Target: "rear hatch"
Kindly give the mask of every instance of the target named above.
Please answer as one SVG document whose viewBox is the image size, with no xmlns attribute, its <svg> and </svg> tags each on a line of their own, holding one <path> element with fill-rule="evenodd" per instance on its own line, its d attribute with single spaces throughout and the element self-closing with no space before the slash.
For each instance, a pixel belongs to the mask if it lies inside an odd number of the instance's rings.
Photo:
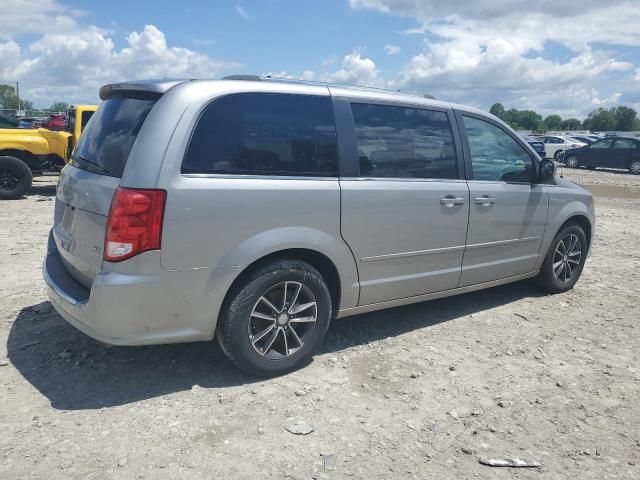
<svg viewBox="0 0 640 480">
<path fill-rule="evenodd" d="M 122 95 L 107 99 L 102 103 L 85 128 L 78 143 L 71 156 L 70 164 L 62 170 L 56 197 L 53 235 L 65 268 L 80 283 L 89 289 L 102 264 L 106 223 L 113 195 L 119 184 L 131 150 L 139 131 L 156 100 L 142 97 L 130 98 Z"/>
</svg>

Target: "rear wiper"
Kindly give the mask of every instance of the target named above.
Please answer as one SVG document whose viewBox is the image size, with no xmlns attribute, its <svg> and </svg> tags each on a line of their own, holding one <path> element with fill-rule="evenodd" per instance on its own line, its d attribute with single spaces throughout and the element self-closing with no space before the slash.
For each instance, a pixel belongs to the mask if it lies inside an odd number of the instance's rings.
<svg viewBox="0 0 640 480">
<path fill-rule="evenodd" d="M 107 174 L 110 172 L 109 171 L 99 164 L 93 161 L 88 159 L 85 157 L 81 155 L 77 155 L 77 158 L 84 162 L 85 162 L 100 169 L 103 174 Z"/>
</svg>

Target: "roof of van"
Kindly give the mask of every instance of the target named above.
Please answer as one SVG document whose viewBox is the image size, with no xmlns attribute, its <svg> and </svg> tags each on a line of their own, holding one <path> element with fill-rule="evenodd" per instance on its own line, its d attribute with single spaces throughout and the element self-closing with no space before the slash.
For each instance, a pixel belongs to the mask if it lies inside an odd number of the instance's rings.
<svg viewBox="0 0 640 480">
<path fill-rule="evenodd" d="M 432 96 L 407 93 L 381 88 L 342 84 L 329 82 L 321 82 L 291 79 L 285 79 L 269 77 L 261 77 L 254 75 L 232 75 L 215 80 L 193 79 L 156 79 L 129 81 L 105 85 L 100 88 L 100 99 L 105 100 L 113 96 L 125 94 L 153 98 L 159 97 L 175 86 L 188 82 L 218 84 L 224 81 L 242 81 L 250 84 L 256 82 L 256 88 L 259 82 L 263 85 L 267 84 L 300 85 L 326 87 L 330 89 L 332 95 L 355 97 L 366 99 L 376 99 L 407 103 L 436 106 L 443 108 L 454 108 L 491 117 L 499 120 L 488 112 L 475 108 L 434 99 Z"/>
</svg>

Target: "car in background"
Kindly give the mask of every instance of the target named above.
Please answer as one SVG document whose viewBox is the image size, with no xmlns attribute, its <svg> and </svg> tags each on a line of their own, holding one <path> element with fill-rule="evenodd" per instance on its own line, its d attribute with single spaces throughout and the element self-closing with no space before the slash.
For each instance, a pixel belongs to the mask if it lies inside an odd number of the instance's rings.
<svg viewBox="0 0 640 480">
<path fill-rule="evenodd" d="M 16 118 L 12 116 L 8 116 L 0 113 L 0 128 L 9 128 L 11 129 L 18 128 L 19 122 Z"/>
<path fill-rule="evenodd" d="M 570 137 L 571 138 L 588 145 L 600 139 L 600 137 L 593 135 L 569 135 Z"/>
<path fill-rule="evenodd" d="M 521 137 L 539 154 L 540 158 L 544 159 L 546 154 L 545 151 L 545 146 L 543 142 L 539 139 L 526 134 L 521 134 Z"/>
<path fill-rule="evenodd" d="M 562 152 L 571 148 L 577 148 L 587 145 L 583 142 L 580 142 L 571 137 L 563 135 L 547 135 L 540 138 L 540 140 L 544 143 L 546 155 L 546 158 L 553 158 L 558 161 L 560 161 L 562 157 Z"/>
<path fill-rule="evenodd" d="M 38 118 L 32 117 L 20 117 L 19 120 L 18 128 L 25 129 L 37 128 L 40 126 L 40 122 Z"/>
<path fill-rule="evenodd" d="M 65 126 L 66 119 L 66 115 L 63 113 L 55 113 L 50 115 L 43 124 L 42 127 L 51 130 L 57 131 L 64 130 Z"/>
<path fill-rule="evenodd" d="M 600 167 L 604 168 L 625 169 L 629 170 L 633 174 L 640 175 L 640 139 L 633 137 L 609 137 L 595 141 L 591 144 L 578 148 L 567 149 L 564 153 L 564 164 L 570 168 L 577 168 L 582 166 L 592 169 Z"/>
</svg>

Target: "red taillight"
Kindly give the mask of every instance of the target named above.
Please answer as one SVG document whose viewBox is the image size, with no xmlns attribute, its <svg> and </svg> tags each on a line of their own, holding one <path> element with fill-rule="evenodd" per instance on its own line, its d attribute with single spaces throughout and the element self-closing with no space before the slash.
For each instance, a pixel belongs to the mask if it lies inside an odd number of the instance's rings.
<svg viewBox="0 0 640 480">
<path fill-rule="evenodd" d="M 159 249 L 161 244 L 161 234 L 166 194 L 165 190 L 149 189 L 136 189 L 119 187 L 115 192 L 112 201 L 107 222 L 104 253 L 104 260 L 113 262 L 125 260 L 145 251 Z"/>
</svg>

